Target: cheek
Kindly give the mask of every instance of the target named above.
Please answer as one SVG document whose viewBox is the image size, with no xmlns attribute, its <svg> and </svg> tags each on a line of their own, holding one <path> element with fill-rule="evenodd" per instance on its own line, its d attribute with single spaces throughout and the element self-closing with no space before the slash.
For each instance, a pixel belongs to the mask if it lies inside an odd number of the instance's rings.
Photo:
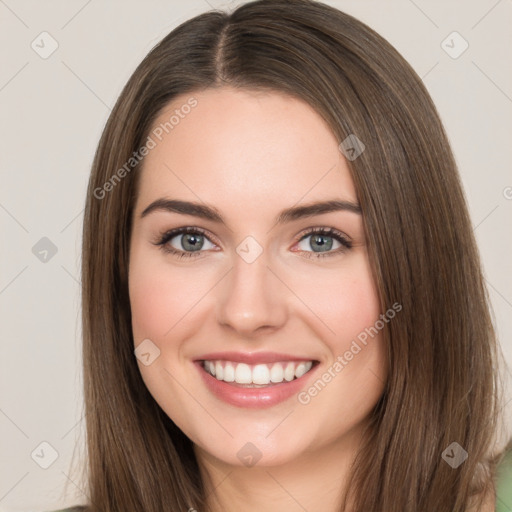
<svg viewBox="0 0 512 512">
<path fill-rule="evenodd" d="M 338 272 L 330 272 L 328 276 L 317 272 L 314 281 L 314 286 L 310 286 L 307 298 L 319 320 L 316 325 L 321 325 L 322 338 L 325 350 L 325 363 L 322 373 L 298 394 L 298 401 L 304 409 L 304 413 L 315 411 L 314 415 L 322 422 L 321 426 L 312 426 L 312 431 L 321 430 L 326 435 L 334 439 L 343 431 L 348 431 L 366 418 L 383 392 L 388 371 L 386 349 L 381 330 L 374 327 L 384 312 L 379 303 L 378 295 L 367 259 L 358 258 L 353 260 Z M 304 295 L 307 288 L 303 288 Z"/>
<path fill-rule="evenodd" d="M 332 321 L 334 326 L 334 330 L 341 335 L 342 339 L 346 339 L 346 337 L 355 338 L 366 328 L 374 324 L 379 317 L 380 311 L 378 296 L 372 280 L 367 272 L 361 272 L 346 279 L 342 284 L 342 288 L 336 295 L 336 290 L 333 290 L 332 301 L 334 305 L 332 309 Z"/>
<path fill-rule="evenodd" d="M 143 338 L 162 339 L 186 314 L 204 293 L 204 281 L 205 277 L 196 272 L 193 276 L 183 268 L 173 267 L 165 263 L 165 259 L 158 253 L 140 250 L 134 247 L 130 263 L 129 282 L 129 291 L 132 316 L 133 333 L 136 342 Z"/>
<path fill-rule="evenodd" d="M 327 272 L 323 269 L 318 269 L 314 272 L 310 272 L 307 279 L 299 276 L 295 278 L 297 294 L 318 319 L 316 323 L 321 329 L 318 334 L 328 343 L 332 351 L 338 352 L 346 350 L 345 346 L 368 327 L 373 326 L 381 313 L 377 290 L 374 283 L 369 265 L 366 258 L 357 257 L 347 262 L 337 270 Z"/>
<path fill-rule="evenodd" d="M 134 337 L 136 342 L 141 338 L 152 338 L 157 339 L 172 327 L 172 313 L 176 308 L 177 302 L 175 294 L 168 293 L 166 283 L 161 280 L 155 279 L 152 274 L 134 274 L 134 278 L 130 286 L 130 299 Z"/>
<path fill-rule="evenodd" d="M 166 292 L 166 283 L 161 280 L 155 278 L 154 274 L 150 272 L 146 272 L 136 267 L 130 277 L 130 299 L 134 339 L 136 343 L 142 338 L 147 338 L 154 339 L 160 336 L 172 326 L 167 322 L 172 319 L 165 313 L 173 311 L 173 295 Z"/>
</svg>

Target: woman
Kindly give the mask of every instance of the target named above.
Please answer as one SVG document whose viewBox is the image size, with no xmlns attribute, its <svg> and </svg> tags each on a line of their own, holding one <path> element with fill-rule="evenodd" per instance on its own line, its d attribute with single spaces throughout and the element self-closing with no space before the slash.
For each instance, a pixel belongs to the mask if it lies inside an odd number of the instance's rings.
<svg viewBox="0 0 512 512">
<path fill-rule="evenodd" d="M 496 344 L 477 250 L 455 162 L 436 110 L 420 79 L 391 45 L 364 24 L 329 6 L 306 0 L 263 0 L 241 6 L 230 15 L 211 11 L 180 25 L 149 53 L 126 85 L 107 123 L 96 154 L 89 185 L 83 232 L 83 304 L 84 368 L 89 484 L 87 511 L 293 511 L 492 511 L 502 499 L 495 500 L 496 437 L 499 407 Z"/>
</svg>

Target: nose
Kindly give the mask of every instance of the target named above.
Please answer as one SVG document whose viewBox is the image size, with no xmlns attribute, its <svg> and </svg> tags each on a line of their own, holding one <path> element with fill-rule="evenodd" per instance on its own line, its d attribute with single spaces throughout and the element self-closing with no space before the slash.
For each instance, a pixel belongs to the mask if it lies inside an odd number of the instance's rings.
<svg viewBox="0 0 512 512">
<path fill-rule="evenodd" d="M 287 300 L 289 296 L 287 289 L 268 266 L 267 258 L 264 251 L 254 262 L 249 263 L 237 255 L 234 259 L 233 267 L 223 280 L 218 292 L 217 317 L 219 324 L 245 338 L 253 338 L 264 332 L 271 332 L 280 328 L 285 324 L 288 313 Z"/>
</svg>

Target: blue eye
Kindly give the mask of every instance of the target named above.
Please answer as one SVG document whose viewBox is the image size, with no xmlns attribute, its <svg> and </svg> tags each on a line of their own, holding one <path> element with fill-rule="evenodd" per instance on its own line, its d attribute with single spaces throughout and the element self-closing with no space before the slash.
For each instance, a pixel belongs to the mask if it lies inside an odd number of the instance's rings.
<svg viewBox="0 0 512 512">
<path fill-rule="evenodd" d="M 159 246 L 164 252 L 171 254 L 179 258 L 200 256 L 204 250 L 212 249 L 215 245 L 210 240 L 203 229 L 195 227 L 184 227 L 165 232 L 155 244 Z M 343 253 L 352 248 L 352 243 L 340 232 L 332 228 L 313 228 L 304 233 L 299 236 L 299 252 L 304 253 L 306 258 L 320 258 L 328 256 L 332 256 Z M 303 243 L 309 238 L 311 239 L 308 244 Z M 210 244 L 210 247 L 205 247 L 205 244 Z"/>
<path fill-rule="evenodd" d="M 185 257 L 196 257 L 204 248 L 205 241 L 213 246 L 212 242 L 206 237 L 205 233 L 202 229 L 193 227 L 186 227 L 169 231 L 164 234 L 157 243 L 161 249 L 168 253 L 175 255 L 180 258 Z M 177 239 L 180 241 L 172 243 L 173 239 Z M 181 246 L 181 248 L 175 246 L 177 245 Z"/>
<path fill-rule="evenodd" d="M 332 256 L 343 253 L 352 248 L 352 243 L 340 232 L 332 228 L 314 228 L 304 233 L 303 233 L 299 241 L 300 245 L 310 237 L 309 243 L 304 244 L 305 246 L 299 247 L 302 252 L 308 253 L 307 258 L 320 258 L 328 256 Z M 331 250 L 337 243 L 339 247 L 334 247 L 335 251 Z M 308 248 L 314 249 L 308 252 Z"/>
</svg>

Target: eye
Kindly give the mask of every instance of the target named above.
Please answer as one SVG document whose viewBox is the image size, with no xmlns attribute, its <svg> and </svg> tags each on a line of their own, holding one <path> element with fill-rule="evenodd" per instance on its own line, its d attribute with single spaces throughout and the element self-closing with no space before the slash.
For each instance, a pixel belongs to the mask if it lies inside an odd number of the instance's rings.
<svg viewBox="0 0 512 512">
<path fill-rule="evenodd" d="M 204 229 L 196 227 L 184 227 L 168 231 L 160 235 L 154 244 L 158 246 L 166 253 L 171 254 L 179 258 L 189 257 L 199 257 L 203 251 L 210 249 L 215 248 L 215 244 L 211 242 Z M 302 233 L 298 236 L 298 242 L 299 252 L 304 253 L 305 257 L 312 258 L 318 258 L 337 255 L 345 252 L 352 248 L 352 243 L 344 234 L 333 228 L 323 228 L 314 228 Z"/>
<path fill-rule="evenodd" d="M 313 228 L 301 234 L 298 244 L 299 249 L 306 253 L 306 257 L 311 258 L 318 258 L 336 255 L 347 251 L 352 248 L 352 243 L 343 233 L 333 228 Z"/>
<path fill-rule="evenodd" d="M 178 258 L 187 257 L 196 257 L 200 255 L 201 251 L 210 249 L 216 246 L 207 237 L 203 229 L 195 227 L 185 227 L 172 230 L 166 232 L 155 242 L 164 252 L 176 255 Z"/>
</svg>

